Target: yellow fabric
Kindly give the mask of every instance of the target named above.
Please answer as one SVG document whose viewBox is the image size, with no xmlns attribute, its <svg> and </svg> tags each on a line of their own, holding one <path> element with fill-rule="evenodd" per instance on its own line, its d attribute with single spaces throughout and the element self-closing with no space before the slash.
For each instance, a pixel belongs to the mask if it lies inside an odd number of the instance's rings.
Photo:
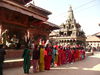
<svg viewBox="0 0 100 75">
<path fill-rule="evenodd" d="M 55 64 L 57 64 L 58 60 L 58 55 L 56 55 L 55 58 Z"/>
<path fill-rule="evenodd" d="M 44 71 L 44 48 L 41 48 L 40 51 L 40 56 L 39 69 L 40 71 Z"/>
</svg>

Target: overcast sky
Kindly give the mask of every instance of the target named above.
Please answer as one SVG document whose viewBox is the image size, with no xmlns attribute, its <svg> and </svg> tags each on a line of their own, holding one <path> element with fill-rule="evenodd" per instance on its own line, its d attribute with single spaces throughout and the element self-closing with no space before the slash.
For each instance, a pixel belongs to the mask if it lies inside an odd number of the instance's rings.
<svg viewBox="0 0 100 75">
<path fill-rule="evenodd" d="M 74 13 L 75 18 L 78 23 L 80 23 L 81 27 L 86 34 L 87 35 L 91 35 L 95 33 L 100 32 L 100 27 L 98 25 L 100 22 L 100 0 L 34 0 L 35 5 L 45 9 L 53 13 L 49 16 L 49 20 L 47 20 L 55 24 L 59 25 L 63 23 L 67 20 L 67 15 L 68 15 L 67 11 L 68 11 L 70 5 L 72 6 Z"/>
</svg>

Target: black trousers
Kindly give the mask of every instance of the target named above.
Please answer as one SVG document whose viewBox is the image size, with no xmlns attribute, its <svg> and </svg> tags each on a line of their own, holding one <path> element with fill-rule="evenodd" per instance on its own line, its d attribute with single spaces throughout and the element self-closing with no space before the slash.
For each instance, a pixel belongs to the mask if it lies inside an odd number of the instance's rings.
<svg viewBox="0 0 100 75">
<path fill-rule="evenodd" d="M 3 75 L 3 64 L 4 63 L 0 62 L 0 75 Z"/>
</svg>

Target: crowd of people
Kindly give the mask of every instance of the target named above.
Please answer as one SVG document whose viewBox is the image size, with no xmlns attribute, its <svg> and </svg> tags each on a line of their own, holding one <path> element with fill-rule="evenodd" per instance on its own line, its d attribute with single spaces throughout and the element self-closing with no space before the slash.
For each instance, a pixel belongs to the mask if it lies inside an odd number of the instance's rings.
<svg viewBox="0 0 100 75">
<path fill-rule="evenodd" d="M 77 61 L 85 59 L 85 51 L 83 47 L 79 45 L 71 46 L 72 45 L 63 46 L 57 45 L 53 45 L 50 43 L 49 43 L 45 45 L 43 44 L 44 45 L 40 44 L 34 44 L 34 43 L 33 41 L 32 48 L 28 49 L 30 48 L 26 48 L 23 53 L 24 62 L 23 66 L 24 70 L 25 71 L 23 72 L 28 74 L 29 72 L 30 66 L 33 66 L 33 72 L 35 72 L 35 73 L 47 70 L 50 70 L 51 67 L 55 67 L 60 66 L 64 64 L 71 63 L 73 63 Z M 32 60 L 31 61 L 31 57 L 32 55 Z M 32 54 L 31 53 L 32 50 Z"/>
<path fill-rule="evenodd" d="M 51 67 L 55 67 L 63 65 L 69 63 L 73 63 L 77 61 L 85 59 L 85 51 L 83 46 L 79 45 L 58 45 L 53 43 L 48 40 L 46 42 L 43 40 L 39 38 L 38 37 L 36 41 L 34 38 L 35 37 L 29 37 L 28 32 L 25 33 L 24 37 L 20 37 L 16 34 L 15 33 L 9 34 L 11 33 L 7 30 L 9 29 L 6 29 L 1 33 L 0 38 L 0 75 L 3 75 L 3 64 L 5 56 L 6 55 L 5 48 L 9 49 L 11 48 L 16 49 L 16 50 L 25 48 L 22 55 L 23 59 L 24 59 L 23 64 L 23 69 L 25 74 L 29 74 L 30 67 L 32 66 L 33 72 L 38 73 L 36 72 L 41 72 L 46 70 L 50 70 Z"/>
<path fill-rule="evenodd" d="M 81 60 L 83 60 L 85 57 L 85 52 L 84 48 L 80 45 L 65 45 L 67 46 L 63 45 L 65 46 L 57 45 L 58 44 L 55 45 L 48 40 L 45 43 L 42 39 L 38 40 L 38 43 L 37 41 L 27 40 L 27 37 L 26 37 L 19 41 L 19 39 L 15 36 L 17 35 L 13 35 L 13 36 L 11 39 L 7 34 L 8 30 L 5 30 L 2 34 L 1 41 L 2 41 L 0 45 L 0 75 L 3 75 L 2 70 L 3 66 L 1 65 L 3 65 L 4 57 L 6 53 L 5 52 L 5 48 L 4 50 L 3 46 L 7 48 L 16 48 L 16 50 L 19 46 L 20 45 L 22 46 L 23 44 L 25 48 L 26 47 L 23 52 L 23 55 L 22 56 L 24 60 L 23 65 L 23 69 L 25 74 L 28 74 L 31 66 L 33 66 L 33 72 L 35 72 L 35 73 L 47 70 L 50 70 L 51 67 L 55 67 L 60 66 L 64 64 L 71 63 Z M 24 39 L 24 43 L 23 41 Z"/>
<path fill-rule="evenodd" d="M 33 66 L 33 72 L 37 73 L 37 72 L 41 72 L 41 71 L 50 70 L 51 67 L 57 67 L 57 66 L 60 66 L 64 64 L 67 64 L 67 63 L 73 63 L 73 62 L 76 62 L 76 61 L 83 60 L 85 58 L 85 51 L 84 48 L 81 45 L 73 45 L 73 46 L 72 45 L 67 45 L 66 46 L 64 45 L 64 46 L 58 45 L 57 44 L 55 45 L 48 40 L 45 42 L 43 40 L 40 39 L 39 42 L 37 42 L 36 41 L 35 42 L 31 40 L 28 41 L 26 36 L 25 38 L 23 37 L 24 38 L 24 41 L 23 44 L 22 44 L 22 42 L 21 43 L 19 43 L 19 39 L 16 37 L 16 35 L 13 35 L 13 37 L 11 38 L 6 34 L 7 33 L 7 30 L 4 31 L 4 33 L 2 33 L 2 39 L 1 40 L 2 41 L 0 45 L 0 75 L 3 75 L 3 73 L 2 73 L 2 68 L 4 67 L 2 65 L 3 65 L 4 57 L 6 53 L 5 53 L 5 49 L 3 48 L 3 46 L 8 48 L 8 47 L 14 48 L 15 47 L 17 49 L 17 47 L 19 47 L 19 45 L 24 45 L 24 47 L 27 47 L 24 49 L 22 57 L 23 57 L 24 61 L 23 61 L 23 69 L 25 74 L 29 74 L 30 67 Z M 23 40 L 20 40 L 20 41 L 23 41 Z"/>
</svg>

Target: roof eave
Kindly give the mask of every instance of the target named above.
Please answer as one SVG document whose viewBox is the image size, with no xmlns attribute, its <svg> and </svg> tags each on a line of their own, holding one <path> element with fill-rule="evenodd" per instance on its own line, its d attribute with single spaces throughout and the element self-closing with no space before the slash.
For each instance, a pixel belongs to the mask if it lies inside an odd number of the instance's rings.
<svg viewBox="0 0 100 75">
<path fill-rule="evenodd" d="M 39 10 L 42 11 L 48 15 L 52 14 L 53 13 L 47 10 L 37 6 L 31 3 L 29 3 L 29 4 L 25 6 L 29 7 L 30 7 L 30 6 Z"/>
<path fill-rule="evenodd" d="M 0 7 L 3 7 L 14 11 L 19 12 L 26 15 L 30 16 L 34 16 L 33 17 L 38 19 L 41 20 L 46 21 L 48 19 L 45 17 L 41 16 L 33 11 L 29 9 L 25 6 L 20 5 L 13 2 L 6 0 L 8 1 L 5 0 L 4 1 L 0 1 Z"/>
<path fill-rule="evenodd" d="M 55 29 L 59 29 L 61 28 L 57 25 L 53 23 L 46 21 L 47 22 L 43 22 L 43 23 L 52 27 L 53 27 L 54 31 Z"/>
</svg>

